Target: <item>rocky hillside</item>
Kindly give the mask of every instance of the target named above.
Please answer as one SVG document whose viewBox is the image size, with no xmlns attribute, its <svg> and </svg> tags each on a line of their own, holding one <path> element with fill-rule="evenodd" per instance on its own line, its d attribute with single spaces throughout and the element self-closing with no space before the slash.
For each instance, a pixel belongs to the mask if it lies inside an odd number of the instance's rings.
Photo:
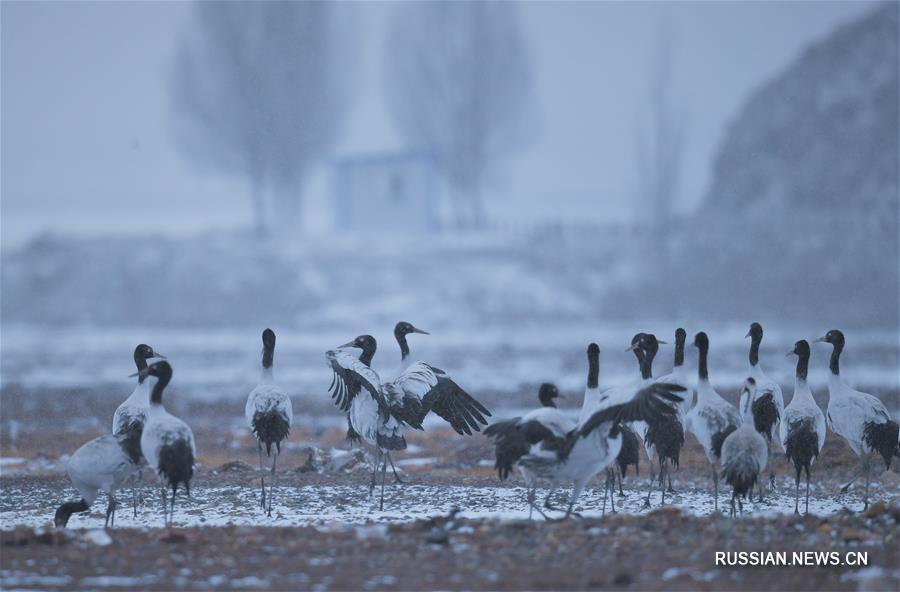
<svg viewBox="0 0 900 592">
<path fill-rule="evenodd" d="M 858 323 L 898 326 L 898 246 L 898 178 L 900 171 L 898 144 L 898 3 L 889 3 L 842 27 L 803 52 L 778 75 L 751 95 L 728 128 L 714 163 L 714 177 L 702 208 L 684 223 L 674 243 L 673 264 L 659 275 L 661 288 L 683 298 L 673 304 L 674 313 L 703 311 L 721 316 L 800 317 L 820 320 L 825 324 Z"/>
</svg>

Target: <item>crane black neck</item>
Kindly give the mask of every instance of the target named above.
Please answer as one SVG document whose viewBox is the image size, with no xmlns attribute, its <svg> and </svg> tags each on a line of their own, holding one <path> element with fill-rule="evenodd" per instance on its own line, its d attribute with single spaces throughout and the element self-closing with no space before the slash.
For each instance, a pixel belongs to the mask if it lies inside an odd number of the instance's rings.
<svg viewBox="0 0 900 592">
<path fill-rule="evenodd" d="M 147 376 L 139 374 L 148 367 L 147 360 L 142 351 L 141 352 L 139 347 L 134 353 L 134 360 L 138 373 L 138 380 L 139 384 L 142 384 Z"/>
<path fill-rule="evenodd" d="M 762 336 L 758 334 L 754 334 L 751 338 L 751 345 L 749 355 L 749 361 L 751 366 L 757 366 L 759 363 L 759 350 L 762 340 Z"/>
<path fill-rule="evenodd" d="M 598 388 L 599 382 L 599 350 L 589 350 L 588 354 L 589 368 L 587 380 L 587 387 L 593 389 Z"/>
<path fill-rule="evenodd" d="M 680 336 L 676 338 L 674 358 L 674 367 L 681 367 L 684 363 L 685 336 Z"/>
<path fill-rule="evenodd" d="M 401 352 L 401 359 L 404 360 L 410 355 L 410 350 L 407 341 L 405 333 L 395 331 L 395 337 L 399 345 Z"/>
<path fill-rule="evenodd" d="M 543 407 L 557 407 L 552 397 L 549 393 L 541 392 L 539 395 L 539 401 Z"/>
<path fill-rule="evenodd" d="M 169 379 L 167 378 L 160 377 L 154 386 L 151 393 L 150 400 L 151 404 L 161 405 L 163 392 L 169 381 Z"/>
<path fill-rule="evenodd" d="M 373 344 L 368 344 L 362 348 L 362 352 L 359 357 L 359 360 L 365 364 L 366 366 L 370 366 L 376 350 L 377 345 Z"/>
<path fill-rule="evenodd" d="M 830 370 L 833 375 L 838 376 L 840 371 L 839 370 L 839 359 L 843 349 L 844 345 L 838 342 L 833 344 L 833 349 L 830 360 Z"/>
<path fill-rule="evenodd" d="M 58 527 L 66 525 L 72 514 L 86 511 L 90 508 L 86 501 L 83 498 L 76 502 L 67 502 L 62 504 L 56 511 L 54 521 Z"/>
<path fill-rule="evenodd" d="M 698 346 L 699 353 L 698 372 L 698 376 L 700 380 L 708 380 L 708 368 L 707 364 L 708 350 L 708 345 L 702 344 Z"/>
<path fill-rule="evenodd" d="M 652 379 L 652 366 L 653 360 L 655 356 L 655 352 L 649 351 L 651 352 L 643 352 L 643 355 L 639 357 L 642 379 L 647 380 Z"/>
<path fill-rule="evenodd" d="M 796 369 L 796 378 L 799 380 L 806 381 L 808 374 L 808 367 L 810 354 L 807 352 L 803 352 L 798 355 L 798 359 Z"/>
<path fill-rule="evenodd" d="M 165 361 L 157 363 L 154 367 L 155 371 L 153 375 L 157 377 L 157 382 L 155 383 L 151 392 L 150 399 L 151 404 L 157 405 L 161 405 L 163 392 L 170 381 L 172 376 L 172 369 Z"/>
<path fill-rule="evenodd" d="M 274 344 L 264 343 L 264 346 L 262 356 L 262 367 L 265 369 L 272 369 L 273 365 L 274 357 Z"/>
</svg>

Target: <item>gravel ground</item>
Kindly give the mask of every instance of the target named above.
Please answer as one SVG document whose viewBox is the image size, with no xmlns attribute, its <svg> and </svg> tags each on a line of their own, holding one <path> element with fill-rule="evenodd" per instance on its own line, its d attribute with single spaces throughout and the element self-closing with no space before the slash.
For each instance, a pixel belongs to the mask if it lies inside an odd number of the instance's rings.
<svg viewBox="0 0 900 592">
<path fill-rule="evenodd" d="M 794 516 L 790 470 L 779 455 L 773 460 L 780 487 L 763 502 L 747 503 L 743 517 L 735 520 L 713 513 L 707 465 L 697 443 L 689 436 L 675 480 L 676 493 L 662 509 L 655 493 L 652 510 L 643 509 L 647 472 L 645 458 L 639 475 L 625 479 L 626 497 L 616 499 L 618 514 L 601 516 L 601 492 L 589 487 L 577 506 L 584 519 L 528 519 L 520 480 L 500 484 L 492 468 L 490 443 L 481 436 L 464 438 L 438 428 L 410 435 L 410 449 L 396 456 L 407 484 L 395 485 L 388 474 L 384 512 L 368 494 L 369 467 L 361 450 L 348 452 L 341 425 L 299 423 L 279 464 L 274 517 L 266 518 L 259 511 L 255 445 L 246 432 L 227 420 L 234 409 L 211 407 L 192 417 L 199 450 L 192 500 L 178 496 L 174 531 L 163 530 L 152 476 L 140 489 L 145 499 L 136 519 L 132 516 L 130 492 L 123 491 L 115 529 L 101 529 L 105 501 L 101 496 L 88 515 L 74 516 L 67 531 L 48 527 L 56 506 L 75 495 L 64 473 L 66 455 L 107 427 L 100 417 L 78 422 L 41 422 L 26 416 L 14 438 L 5 430 L 0 436 L 0 589 L 300 589 L 325 590 L 502 589 L 739 589 L 900 590 L 900 474 L 897 467 L 874 476 L 873 498 L 884 501 L 862 515 L 859 488 L 837 498 L 838 486 L 854 472 L 856 461 L 844 442 L 831 434 L 814 469 L 810 516 Z M 796 566 L 715 566 L 716 551 L 785 551 L 790 561 L 795 551 L 836 552 L 838 562 L 847 562 L 846 552 L 867 551 L 867 565 Z M 449 527 L 444 518 L 454 507 L 461 510 Z"/>
<path fill-rule="evenodd" d="M 5 588 L 78 589 L 239 589 L 382 590 L 451 589 L 691 589 L 896 590 L 900 585 L 898 508 L 878 506 L 870 515 L 840 514 L 825 518 L 812 516 L 733 520 L 723 517 L 691 517 L 675 508 L 657 509 L 644 516 L 624 515 L 544 522 L 455 519 L 450 526 L 439 519 L 396 524 L 370 523 L 365 525 L 283 528 L 235 527 L 178 529 L 168 533 L 159 529 L 67 530 L 21 528 L 0 533 L 2 556 L 0 583 Z M 795 551 L 837 552 L 837 562 L 847 563 L 847 552 L 866 551 L 868 566 L 838 565 L 827 567 L 716 567 L 716 551 L 785 551 L 790 561 Z"/>
</svg>

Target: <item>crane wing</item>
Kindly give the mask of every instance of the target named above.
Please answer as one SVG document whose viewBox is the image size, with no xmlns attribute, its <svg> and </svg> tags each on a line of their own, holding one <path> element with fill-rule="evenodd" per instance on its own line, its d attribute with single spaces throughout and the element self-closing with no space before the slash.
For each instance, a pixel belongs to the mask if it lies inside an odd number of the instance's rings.
<svg viewBox="0 0 900 592">
<path fill-rule="evenodd" d="M 471 435 L 472 431 L 480 431 L 482 425 L 487 425 L 486 417 L 491 415 L 487 409 L 459 386 L 442 370 L 423 362 L 415 362 L 408 367 L 386 390 L 393 415 L 412 426 L 421 429 L 421 422 L 428 413 L 432 411 L 449 423 L 457 433 Z"/>
<path fill-rule="evenodd" d="M 352 401 L 364 388 L 379 403 L 379 407 L 384 407 L 384 399 L 381 392 L 381 384 L 377 373 L 350 353 L 342 350 L 331 350 L 326 353 L 326 358 L 333 372 L 333 379 L 329 391 L 333 399 L 340 410 L 346 412 L 350 410 Z"/>
</svg>

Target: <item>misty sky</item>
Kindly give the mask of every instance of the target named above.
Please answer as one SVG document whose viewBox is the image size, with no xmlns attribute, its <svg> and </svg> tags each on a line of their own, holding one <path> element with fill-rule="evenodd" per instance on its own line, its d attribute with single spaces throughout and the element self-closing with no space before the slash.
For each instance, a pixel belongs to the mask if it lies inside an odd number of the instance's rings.
<svg viewBox="0 0 900 592">
<path fill-rule="evenodd" d="M 45 229 L 69 233 L 187 233 L 214 227 L 232 227 L 250 223 L 245 183 L 240 177 L 195 170 L 175 146 L 171 123 L 170 76 L 176 39 L 189 31 L 191 6 L 183 3 L 89 2 L 2 3 L 2 244 L 12 246 Z M 713 152 L 723 130 L 749 93 L 793 60 L 804 46 L 872 7 L 862 2 L 687 2 L 531 3 L 519 5 L 521 19 L 532 46 L 539 133 L 533 143 L 511 160 L 490 192 L 489 213 L 513 219 L 558 218 L 624 219 L 635 212 L 631 205 L 637 184 L 634 141 L 645 98 L 647 72 L 660 30 L 673 38 L 678 94 L 688 110 L 688 153 L 682 189 L 682 210 L 694 207 L 705 190 Z M 380 82 L 383 33 L 394 6 L 386 3 L 352 4 L 358 14 L 360 61 L 353 87 L 357 97 L 334 155 L 394 149 L 404 146 L 392 127 Z M 328 168 L 323 166 L 307 185 L 307 230 L 330 228 Z"/>
</svg>

